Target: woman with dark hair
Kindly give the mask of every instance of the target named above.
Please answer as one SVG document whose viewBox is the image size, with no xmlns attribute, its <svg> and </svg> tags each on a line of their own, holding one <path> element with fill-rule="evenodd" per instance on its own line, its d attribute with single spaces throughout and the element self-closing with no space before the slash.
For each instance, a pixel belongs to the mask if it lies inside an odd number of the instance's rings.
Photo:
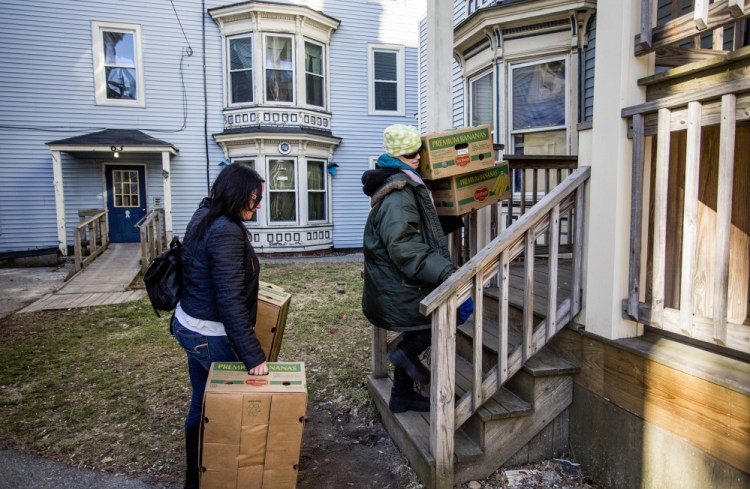
<svg viewBox="0 0 750 489">
<path fill-rule="evenodd" d="M 243 362 L 250 375 L 266 375 L 268 371 L 266 359 L 254 331 L 256 317 L 259 280 L 259 263 L 243 221 L 250 220 L 260 206 L 263 190 L 263 180 L 254 169 L 234 163 L 224 168 L 215 181 L 208 197 L 204 199 L 188 224 L 182 250 L 182 269 L 183 291 L 172 320 L 172 332 L 187 354 L 188 371 L 192 387 L 192 398 L 185 425 L 187 467 L 185 489 L 199 488 L 199 437 L 203 396 L 211 363 L 220 361 Z"/>
</svg>

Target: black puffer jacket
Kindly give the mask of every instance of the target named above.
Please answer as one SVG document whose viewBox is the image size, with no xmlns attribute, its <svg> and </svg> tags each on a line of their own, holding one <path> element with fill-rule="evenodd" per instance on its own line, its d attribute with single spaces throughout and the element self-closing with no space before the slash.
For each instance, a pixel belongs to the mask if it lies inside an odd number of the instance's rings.
<svg viewBox="0 0 750 489">
<path fill-rule="evenodd" d="M 222 322 L 230 342 L 239 359 L 250 369 L 266 360 L 254 330 L 256 318 L 259 281 L 259 262 L 250 242 L 246 231 L 242 225 L 231 221 L 225 216 L 218 217 L 210 224 L 201 240 L 195 236 L 195 226 L 208 211 L 205 199 L 188 224 L 182 251 L 183 292 L 181 298 L 181 307 L 189 315 L 198 319 Z"/>
<path fill-rule="evenodd" d="M 364 269 L 363 312 L 370 322 L 379 327 L 396 331 L 426 329 L 430 327 L 430 320 L 419 312 L 419 302 L 456 269 L 450 259 L 445 236 L 428 191 L 424 184 L 416 182 L 399 169 L 377 169 L 365 172 L 362 179 L 364 193 L 371 197 L 372 208 L 368 217 L 363 237 Z"/>
</svg>

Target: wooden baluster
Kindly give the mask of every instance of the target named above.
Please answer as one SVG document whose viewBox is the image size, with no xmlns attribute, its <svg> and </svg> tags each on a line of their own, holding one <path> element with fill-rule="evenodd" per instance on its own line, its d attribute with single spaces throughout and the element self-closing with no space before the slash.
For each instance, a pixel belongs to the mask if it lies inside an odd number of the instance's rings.
<svg viewBox="0 0 750 489">
<path fill-rule="evenodd" d="M 665 108 L 659 110 L 657 128 L 654 194 L 654 218 L 652 258 L 652 286 L 651 325 L 658 327 L 663 327 L 663 319 L 665 291 L 666 245 L 667 211 L 668 205 L 669 167 L 671 132 L 671 111 Z"/>
<path fill-rule="evenodd" d="M 372 372 L 373 378 L 383 378 L 387 376 L 387 332 L 385 329 L 373 326 L 372 349 Z"/>
<path fill-rule="evenodd" d="M 548 263 L 548 302 L 546 323 L 546 341 L 550 341 L 557 332 L 557 293 L 558 271 L 558 252 L 560 207 L 558 203 L 553 209 L 550 214 L 549 235 L 548 248 L 549 252 Z"/>
<path fill-rule="evenodd" d="M 725 345 L 727 340 L 727 332 L 729 273 L 730 259 L 732 198 L 735 153 L 736 103 L 736 96 L 732 94 L 722 96 L 720 130 L 718 190 L 717 202 L 714 287 L 713 312 L 714 340 L 721 345 Z"/>
<path fill-rule="evenodd" d="M 573 255 L 573 278 L 571 304 L 571 320 L 581 311 L 582 291 L 583 259 L 584 214 L 585 194 L 583 182 L 576 191 L 575 217 Z"/>
<path fill-rule="evenodd" d="M 653 0 L 641 0 L 641 11 L 640 34 L 640 39 L 639 46 L 643 49 L 650 49 L 652 45 L 652 34 L 653 22 L 652 18 L 653 6 Z"/>
<path fill-rule="evenodd" d="M 521 216 L 525 214 L 526 206 L 525 198 L 526 184 L 526 169 L 520 169 L 521 174 L 520 209 L 520 214 Z"/>
<path fill-rule="evenodd" d="M 508 364 L 508 344 L 509 322 L 509 253 L 507 249 L 502 252 L 500 256 L 498 276 L 499 285 L 498 318 L 498 361 L 498 389 L 504 384 L 509 377 Z"/>
<path fill-rule="evenodd" d="M 534 354 L 532 336 L 533 338 L 534 302 L 534 262 L 536 235 L 534 227 L 532 227 L 526 232 L 525 241 L 524 264 L 525 276 L 524 288 L 523 325 L 523 359 L 522 363 L 524 363 Z"/>
<path fill-rule="evenodd" d="M 473 412 L 476 412 L 484 403 L 482 385 L 483 371 L 482 372 L 483 359 L 483 286 L 481 273 L 474 276 L 473 286 L 474 318 L 473 363 Z"/>
<path fill-rule="evenodd" d="M 454 339 L 456 323 L 456 300 L 454 296 L 432 313 L 431 383 L 430 436 L 430 452 L 435 460 L 435 474 L 436 488 L 453 488 L 454 466 L 455 407 L 454 401 L 455 395 L 455 343 Z"/>
<path fill-rule="evenodd" d="M 693 328 L 693 278 L 695 267 L 695 254 L 697 246 L 697 228 L 701 133 L 701 119 L 702 107 L 699 102 L 690 102 L 688 106 L 687 119 L 687 139 L 684 193 L 682 256 L 680 302 L 680 328 L 687 334 L 692 336 Z"/>
<path fill-rule="evenodd" d="M 632 160 L 631 203 L 629 281 L 629 288 L 627 308 L 627 313 L 630 318 L 637 321 L 640 296 L 641 244 L 641 234 L 643 203 L 643 170 L 644 166 L 645 126 L 643 114 L 634 114 L 632 120 L 633 127 Z"/>
<path fill-rule="evenodd" d="M 694 20 L 696 29 L 700 31 L 705 30 L 708 26 L 708 16 L 709 4 L 710 0 L 693 0 L 694 8 Z"/>
</svg>

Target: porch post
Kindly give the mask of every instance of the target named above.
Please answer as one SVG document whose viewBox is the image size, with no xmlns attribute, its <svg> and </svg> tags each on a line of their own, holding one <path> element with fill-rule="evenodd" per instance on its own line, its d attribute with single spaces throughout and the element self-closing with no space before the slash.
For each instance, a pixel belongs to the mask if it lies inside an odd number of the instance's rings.
<svg viewBox="0 0 750 489">
<path fill-rule="evenodd" d="M 55 196 L 58 242 L 59 250 L 63 256 L 68 256 L 67 246 L 65 208 L 63 180 L 61 162 L 61 156 L 60 151 L 52 150 L 53 175 L 53 181 Z"/>
<path fill-rule="evenodd" d="M 164 225 L 167 241 L 167 243 L 171 242 L 173 233 L 172 222 L 172 205 L 171 192 L 170 155 L 168 151 L 162 152 L 163 197 L 164 207 Z"/>
<path fill-rule="evenodd" d="M 430 450 L 435 460 L 435 471 L 432 482 L 429 486 L 434 489 L 444 489 L 453 488 L 454 476 L 454 408 L 455 350 L 455 318 L 449 319 L 455 309 L 455 299 L 449 302 L 450 315 L 444 305 L 433 313 L 432 322 L 433 337 L 430 427 Z M 429 133 L 452 128 L 452 105 L 450 101 L 452 96 L 453 0 L 436 0 L 427 2 L 426 71 L 426 128 Z M 445 357 L 436 354 L 440 351 Z"/>
</svg>

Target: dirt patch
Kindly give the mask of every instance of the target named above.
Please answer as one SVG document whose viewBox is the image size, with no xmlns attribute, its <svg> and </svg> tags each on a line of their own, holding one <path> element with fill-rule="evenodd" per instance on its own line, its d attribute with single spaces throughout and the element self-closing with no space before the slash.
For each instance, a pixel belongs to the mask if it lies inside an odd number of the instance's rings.
<svg viewBox="0 0 750 489">
<path fill-rule="evenodd" d="M 308 404 L 307 422 L 305 426 L 299 468 L 298 487 L 313 489 L 339 489 L 347 487 L 381 489 L 401 489 L 420 486 L 414 482 L 414 474 L 380 422 L 376 421 L 368 423 L 346 412 L 335 412 L 329 404 L 314 402 Z"/>
</svg>

